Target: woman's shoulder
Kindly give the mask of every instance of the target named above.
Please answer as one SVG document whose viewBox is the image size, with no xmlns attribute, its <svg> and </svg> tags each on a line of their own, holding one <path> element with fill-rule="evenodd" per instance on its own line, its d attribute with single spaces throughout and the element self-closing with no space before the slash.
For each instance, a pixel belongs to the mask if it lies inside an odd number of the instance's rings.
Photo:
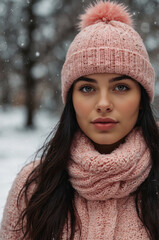
<svg viewBox="0 0 159 240">
<path fill-rule="evenodd" d="M 13 187 L 15 185 L 18 187 L 24 186 L 23 185 L 26 181 L 31 172 L 34 170 L 39 163 L 39 160 L 35 161 L 34 161 L 24 166 L 17 175 L 13 183 Z"/>
<path fill-rule="evenodd" d="M 20 214 L 23 210 L 25 207 L 25 201 L 24 196 L 21 200 L 20 198 L 20 203 L 18 206 L 17 203 L 18 197 L 29 175 L 36 167 L 39 163 L 39 161 L 35 161 L 28 164 L 24 167 L 22 169 L 17 175 L 15 179 L 9 192 L 6 204 L 4 210 L 3 217 L 1 225 L 0 235 L 0 239 L 18 239 L 16 238 L 21 236 L 15 234 L 17 233 L 15 231 L 13 235 L 13 230 L 15 227 L 18 221 Z M 28 194 L 28 198 L 31 196 L 34 186 L 32 186 L 29 190 Z"/>
<path fill-rule="evenodd" d="M 9 199 L 11 198 L 15 198 L 13 197 L 17 198 L 17 194 L 20 192 L 24 185 L 27 179 L 30 174 L 36 167 L 39 163 L 38 159 L 37 161 L 32 162 L 24 166 L 21 170 L 17 175 L 15 179 L 9 192 L 8 198 L 7 201 L 11 200 Z"/>
<path fill-rule="evenodd" d="M 17 175 L 15 179 L 9 192 L 8 199 L 10 198 L 10 195 L 13 196 L 13 193 L 17 193 L 16 194 L 20 192 L 26 181 L 31 172 L 34 170 L 39 163 L 39 161 L 35 161 L 33 162 L 32 162 L 24 166 Z M 17 195 L 16 196 L 17 198 Z"/>
</svg>

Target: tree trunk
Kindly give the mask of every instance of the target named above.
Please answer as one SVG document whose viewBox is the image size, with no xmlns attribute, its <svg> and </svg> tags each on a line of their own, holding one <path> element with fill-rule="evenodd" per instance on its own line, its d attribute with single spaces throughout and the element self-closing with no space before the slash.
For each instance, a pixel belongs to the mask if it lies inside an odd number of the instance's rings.
<svg viewBox="0 0 159 240">
<path fill-rule="evenodd" d="M 33 50 L 33 38 L 32 40 L 33 31 L 35 30 L 36 26 L 36 18 L 33 12 L 33 1 L 35 4 L 35 1 L 31 0 L 30 3 L 25 10 L 27 11 L 28 17 L 28 21 L 26 27 L 26 28 L 28 32 L 29 43 L 28 44 L 25 48 L 22 48 L 22 52 L 24 65 L 24 77 L 26 96 L 26 123 L 26 127 L 30 128 L 34 128 L 34 121 L 35 103 L 35 98 L 36 84 L 35 80 L 31 74 L 31 70 L 34 65 L 36 60 L 34 59 Z"/>
</svg>

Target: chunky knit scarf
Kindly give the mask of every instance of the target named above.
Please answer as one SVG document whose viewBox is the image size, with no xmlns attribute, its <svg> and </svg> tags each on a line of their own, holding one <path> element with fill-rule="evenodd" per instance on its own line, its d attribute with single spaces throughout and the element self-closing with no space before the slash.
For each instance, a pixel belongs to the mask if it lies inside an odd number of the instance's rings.
<svg viewBox="0 0 159 240">
<path fill-rule="evenodd" d="M 138 217 L 135 206 L 135 197 L 133 193 L 137 188 L 147 177 L 151 168 L 151 163 L 149 150 L 145 143 L 140 130 L 134 129 L 127 137 L 124 143 L 122 144 L 110 154 L 101 154 L 96 150 L 91 142 L 82 132 L 78 132 L 75 136 L 71 150 L 71 158 L 69 166 L 69 170 L 70 180 L 76 192 L 75 203 L 76 207 L 81 223 L 81 235 L 83 240 L 97 240 L 95 239 L 108 240 L 145 240 L 149 239 L 145 229 Z M 77 231 L 75 239 L 79 239 L 79 232 Z"/>
</svg>

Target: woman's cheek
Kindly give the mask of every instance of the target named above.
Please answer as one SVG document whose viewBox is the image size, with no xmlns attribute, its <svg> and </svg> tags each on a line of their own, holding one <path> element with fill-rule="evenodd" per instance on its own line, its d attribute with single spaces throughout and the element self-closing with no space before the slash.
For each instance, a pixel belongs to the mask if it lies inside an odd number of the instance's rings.
<svg viewBox="0 0 159 240">
<path fill-rule="evenodd" d="M 90 105 L 85 102 L 85 103 L 78 102 L 76 106 L 77 111 L 76 112 L 78 113 L 79 117 L 82 116 L 80 117 L 84 116 L 88 116 L 89 113 L 91 109 Z"/>
<path fill-rule="evenodd" d="M 125 104 L 118 105 L 118 109 L 120 108 L 122 113 L 128 115 L 126 116 L 130 116 L 130 117 L 134 115 L 134 114 L 136 115 L 139 111 L 139 106 L 138 101 L 134 102 L 134 100 L 130 101 L 125 102 Z"/>
<path fill-rule="evenodd" d="M 88 115 L 90 111 L 91 111 L 93 107 L 93 103 L 92 100 L 86 99 L 88 98 L 79 97 L 75 97 L 73 103 L 76 114 L 80 117 L 80 116 L 84 116 Z"/>
</svg>

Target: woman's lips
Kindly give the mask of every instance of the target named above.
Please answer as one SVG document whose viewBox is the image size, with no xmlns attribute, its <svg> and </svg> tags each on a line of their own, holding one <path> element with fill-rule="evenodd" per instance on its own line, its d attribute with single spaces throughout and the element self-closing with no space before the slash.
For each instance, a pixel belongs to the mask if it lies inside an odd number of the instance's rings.
<svg viewBox="0 0 159 240">
<path fill-rule="evenodd" d="M 99 130 L 109 130 L 116 126 L 117 123 L 119 123 L 115 120 L 111 118 L 96 118 L 93 122 L 92 120 L 92 125 L 93 123 L 95 127 Z"/>
<path fill-rule="evenodd" d="M 100 122 L 94 122 L 93 125 L 99 130 L 109 130 L 116 126 L 117 122 L 109 122 L 111 123 L 107 122 L 108 123 Z"/>
</svg>

